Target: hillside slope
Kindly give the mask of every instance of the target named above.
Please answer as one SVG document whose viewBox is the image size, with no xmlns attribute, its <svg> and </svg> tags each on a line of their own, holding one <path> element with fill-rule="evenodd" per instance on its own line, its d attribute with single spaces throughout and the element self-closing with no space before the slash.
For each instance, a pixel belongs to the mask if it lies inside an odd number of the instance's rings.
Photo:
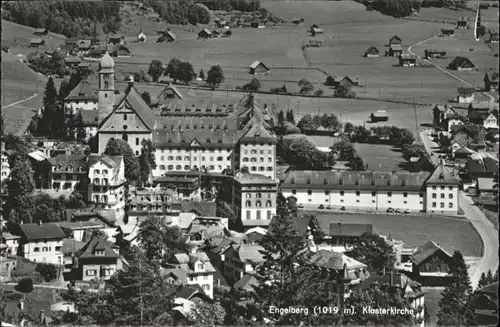
<svg viewBox="0 0 500 327">
<path fill-rule="evenodd" d="M 22 62 L 12 55 L 2 51 L 2 56 L 1 54 L 2 61 L 1 65 L 2 77 L 2 83 L 11 81 L 9 82 L 45 83 L 46 77 L 39 74 L 30 68 L 26 64 Z"/>
<path fill-rule="evenodd" d="M 8 21 L 2 19 L 2 36 L 1 43 L 2 47 L 7 46 L 12 48 L 21 47 L 29 47 L 31 39 L 40 38 L 33 34 L 35 29 L 31 27 L 18 24 Z M 51 47 L 53 48 L 63 43 L 66 37 L 62 35 L 53 33 L 50 33 L 46 36 L 41 38 L 45 40 L 47 47 Z"/>
</svg>

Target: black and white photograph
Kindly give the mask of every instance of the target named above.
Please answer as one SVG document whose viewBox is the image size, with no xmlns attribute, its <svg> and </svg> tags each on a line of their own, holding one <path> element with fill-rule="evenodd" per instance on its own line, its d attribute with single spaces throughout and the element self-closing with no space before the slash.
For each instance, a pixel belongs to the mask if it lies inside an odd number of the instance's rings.
<svg viewBox="0 0 500 327">
<path fill-rule="evenodd" d="M 497 326 L 499 322 L 499 56 L 499 1 L 493 0 L 31 0 L 1 2 L 0 326 L 12 327 L 57 326 L 387 326 L 400 327 Z"/>
</svg>

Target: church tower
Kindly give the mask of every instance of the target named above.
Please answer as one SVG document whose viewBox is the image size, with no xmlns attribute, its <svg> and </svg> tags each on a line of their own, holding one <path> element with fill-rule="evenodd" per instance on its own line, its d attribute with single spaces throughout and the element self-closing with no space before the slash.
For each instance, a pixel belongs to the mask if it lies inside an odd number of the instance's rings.
<svg viewBox="0 0 500 327">
<path fill-rule="evenodd" d="M 115 100 L 114 87 L 114 61 L 111 57 L 107 51 L 99 63 L 99 77 L 98 98 L 99 122 L 112 112 L 114 105 Z"/>
</svg>

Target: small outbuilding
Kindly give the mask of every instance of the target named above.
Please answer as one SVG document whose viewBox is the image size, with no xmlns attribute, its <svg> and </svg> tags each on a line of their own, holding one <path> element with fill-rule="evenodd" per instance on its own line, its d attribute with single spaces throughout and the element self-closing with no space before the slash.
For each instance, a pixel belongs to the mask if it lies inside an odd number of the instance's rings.
<svg viewBox="0 0 500 327">
<path fill-rule="evenodd" d="M 499 75 L 498 71 L 490 71 L 486 73 L 484 79 L 485 91 L 498 90 L 499 84 Z"/>
<path fill-rule="evenodd" d="M 379 57 L 379 51 L 375 46 L 371 46 L 365 51 L 364 56 L 365 57 Z"/>
<path fill-rule="evenodd" d="M 111 53 L 111 56 L 116 57 L 129 57 L 133 54 L 131 52 L 125 45 L 121 44 L 115 47 Z"/>
<path fill-rule="evenodd" d="M 39 48 L 40 47 L 45 46 L 45 41 L 43 39 L 37 38 L 35 39 L 31 39 L 30 43 L 30 47 L 35 47 Z"/>
<path fill-rule="evenodd" d="M 387 111 L 385 110 L 377 110 L 377 111 L 372 113 L 370 116 L 371 123 L 372 122 L 383 122 L 388 121 L 389 116 Z"/>
<path fill-rule="evenodd" d="M 125 37 L 123 36 L 110 36 L 108 39 L 108 44 L 117 45 L 121 44 L 125 44 Z"/>
<path fill-rule="evenodd" d="M 213 34 L 210 30 L 206 29 L 201 30 L 198 34 L 198 38 L 203 39 L 205 39 L 212 38 Z"/>
<path fill-rule="evenodd" d="M 147 41 L 147 37 L 143 31 L 142 32 L 142 28 L 139 33 L 137 35 L 137 42 L 142 43 L 146 42 Z"/>
<path fill-rule="evenodd" d="M 442 58 L 446 57 L 446 51 L 442 50 L 432 49 L 426 49 L 424 52 L 424 57 L 425 59 L 436 58 Z"/>
<path fill-rule="evenodd" d="M 448 66 L 447 68 L 451 70 L 462 71 L 471 71 L 475 69 L 475 66 L 470 59 L 465 57 L 457 56 L 452 61 Z"/>
<path fill-rule="evenodd" d="M 35 29 L 34 33 L 33 34 L 37 36 L 46 36 L 48 33 L 49 32 L 48 29 L 44 28 L 38 28 L 40 29 Z"/>
<path fill-rule="evenodd" d="M 313 24 L 310 28 L 311 29 L 309 29 L 312 36 L 319 35 L 317 34 L 322 34 L 324 33 L 323 29 L 320 28 L 317 24 Z"/>
<path fill-rule="evenodd" d="M 494 32 L 490 31 L 490 37 L 489 42 L 492 43 L 499 43 L 499 34 L 498 32 Z"/>
<path fill-rule="evenodd" d="M 81 63 L 81 59 L 78 57 L 66 57 L 64 60 L 67 66 L 70 67 L 76 67 Z"/>
<path fill-rule="evenodd" d="M 396 35 L 394 35 L 389 41 L 389 46 L 394 45 L 402 45 L 402 39 Z"/>
<path fill-rule="evenodd" d="M 387 55 L 393 57 L 399 57 L 403 52 L 403 47 L 400 45 L 402 44 L 392 44 L 389 48 L 388 52 L 387 50 Z"/>
<path fill-rule="evenodd" d="M 157 43 L 158 43 L 169 42 L 167 43 L 175 42 L 176 38 L 176 35 L 172 32 L 169 30 L 165 31 L 163 31 L 160 33 L 160 37 L 158 38 Z"/>
<path fill-rule="evenodd" d="M 441 32 L 440 36 L 445 37 L 450 37 L 454 36 L 454 29 L 450 28 L 443 28 L 442 30 L 441 28 Z"/>
<path fill-rule="evenodd" d="M 415 67 L 417 58 L 416 56 L 409 54 L 403 54 L 399 56 L 399 65 L 403 67 Z"/>
<path fill-rule="evenodd" d="M 263 62 L 259 61 L 254 61 L 250 66 L 249 73 L 252 74 L 267 74 L 271 71 L 269 69 Z"/>
<path fill-rule="evenodd" d="M 466 20 L 462 17 L 461 19 L 457 21 L 457 23 L 456 28 L 459 29 L 468 29 L 468 24 Z"/>
</svg>

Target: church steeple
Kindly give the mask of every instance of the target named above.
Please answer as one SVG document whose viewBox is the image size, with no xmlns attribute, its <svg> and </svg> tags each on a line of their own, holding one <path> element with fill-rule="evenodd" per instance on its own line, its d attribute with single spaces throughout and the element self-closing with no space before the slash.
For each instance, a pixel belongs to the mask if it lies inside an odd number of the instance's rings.
<svg viewBox="0 0 500 327">
<path fill-rule="evenodd" d="M 114 61 L 111 57 L 107 51 L 100 61 L 99 66 L 99 88 L 98 92 L 99 110 L 99 116 L 100 120 L 105 117 L 112 112 L 115 100 L 114 97 Z"/>
</svg>

